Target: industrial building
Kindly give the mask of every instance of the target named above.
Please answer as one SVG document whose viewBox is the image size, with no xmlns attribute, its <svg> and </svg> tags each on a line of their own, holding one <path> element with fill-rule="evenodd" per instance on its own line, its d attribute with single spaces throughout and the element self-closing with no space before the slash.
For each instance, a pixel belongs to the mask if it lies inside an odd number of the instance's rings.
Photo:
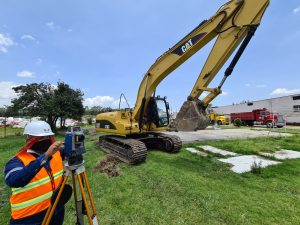
<svg viewBox="0 0 300 225">
<path fill-rule="evenodd" d="M 212 107 L 214 111 L 219 114 L 227 115 L 231 113 L 247 112 L 252 110 L 257 109 L 265 108 L 274 113 L 278 113 L 284 116 L 284 118 L 288 124 L 296 125 L 300 125 L 300 94 L 292 95 L 274 98 L 262 100 L 254 101 L 249 101 L 238 104 L 234 104 L 225 106 L 218 106 Z"/>
</svg>

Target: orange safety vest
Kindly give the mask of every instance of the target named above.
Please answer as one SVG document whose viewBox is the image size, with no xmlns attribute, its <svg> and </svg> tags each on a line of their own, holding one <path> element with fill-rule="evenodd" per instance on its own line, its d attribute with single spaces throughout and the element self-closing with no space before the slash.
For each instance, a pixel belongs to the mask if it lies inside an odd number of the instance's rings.
<svg viewBox="0 0 300 225">
<path fill-rule="evenodd" d="M 50 200 L 53 193 L 59 186 L 61 184 L 63 172 L 63 164 L 61 156 L 59 151 L 52 156 L 52 158 L 50 161 L 50 166 L 52 173 L 48 172 L 43 166 L 41 169 L 35 176 L 26 186 L 18 188 L 12 188 L 12 195 L 10 199 L 11 209 L 11 215 L 13 219 L 21 219 L 29 216 L 34 215 L 42 211 L 47 209 L 50 205 Z M 24 151 L 20 151 L 16 156 L 23 162 L 24 166 L 26 166 L 32 161 L 36 159 L 33 155 Z"/>
</svg>

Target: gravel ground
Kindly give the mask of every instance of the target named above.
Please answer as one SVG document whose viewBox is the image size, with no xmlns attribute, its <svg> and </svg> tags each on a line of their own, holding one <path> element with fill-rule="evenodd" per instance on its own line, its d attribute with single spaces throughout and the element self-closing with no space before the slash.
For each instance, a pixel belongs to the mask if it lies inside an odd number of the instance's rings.
<svg viewBox="0 0 300 225">
<path fill-rule="evenodd" d="M 235 139 L 254 138 L 258 137 L 277 136 L 289 136 L 292 134 L 273 132 L 257 129 L 259 130 L 237 129 L 224 129 L 218 128 L 214 130 L 212 127 L 209 127 L 205 130 L 201 130 L 190 132 L 181 132 L 183 131 L 175 132 L 169 132 L 167 131 L 162 133 L 164 133 L 178 136 L 182 139 L 183 143 L 189 143 L 197 141 L 214 140 Z M 95 133 L 95 129 L 94 127 L 91 127 L 87 128 L 83 128 L 89 130 L 90 134 Z"/>
<path fill-rule="evenodd" d="M 191 132 L 165 132 L 163 133 L 176 135 L 178 136 L 182 139 L 183 143 L 189 143 L 197 141 L 213 140 L 234 139 L 254 138 L 258 137 L 277 136 L 290 136 L 291 134 L 282 133 L 265 131 L 259 130 L 260 131 L 255 130 L 239 129 L 219 129 L 213 130 L 205 129 L 207 130 L 202 130 Z"/>
</svg>

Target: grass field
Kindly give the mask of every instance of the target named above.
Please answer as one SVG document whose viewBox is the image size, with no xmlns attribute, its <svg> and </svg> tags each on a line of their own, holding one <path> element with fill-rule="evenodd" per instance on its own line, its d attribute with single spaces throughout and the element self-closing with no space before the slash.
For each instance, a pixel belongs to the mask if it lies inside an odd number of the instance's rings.
<svg viewBox="0 0 300 225">
<path fill-rule="evenodd" d="M 214 155 L 210 155 L 206 158 L 191 154 L 183 149 L 179 154 L 169 154 L 157 151 L 150 151 L 146 163 L 136 166 L 130 166 L 123 163 L 118 164 L 121 173 L 119 177 L 110 178 L 106 175 L 93 170 L 94 166 L 104 154 L 96 147 L 97 136 L 88 136 L 86 143 L 87 153 L 85 154 L 86 168 L 95 201 L 101 224 L 218 224 L 300 224 L 300 160 L 291 160 L 285 161 L 281 164 L 264 169 L 261 174 L 246 173 L 241 175 L 230 172 L 229 166 L 218 161 Z M 283 148 L 300 151 L 300 136 L 283 138 L 260 138 L 244 140 L 216 141 L 202 142 L 202 143 L 245 154 L 256 154 L 260 151 L 274 151 Z M 12 136 L 5 139 L 0 138 L 0 169 L 4 168 L 6 162 L 18 149 L 24 143 L 23 136 Z M 1 172 L 0 177 L 0 187 L 2 208 L 0 208 L 0 225 L 8 223 L 10 211 L 7 201 L 9 196 L 9 190 L 4 184 L 4 178 Z M 65 225 L 75 224 L 74 208 L 72 202 L 68 202 L 66 211 Z M 195 146 L 200 143 L 183 146 Z M 58 139 L 64 138 L 60 135 Z"/>
<path fill-rule="evenodd" d="M 268 131 L 273 132 L 284 133 L 295 134 L 300 135 L 300 129 L 290 127 L 284 128 L 267 128 L 264 126 L 253 126 L 255 127 L 241 126 L 239 127 L 231 125 L 224 125 L 219 127 L 222 129 L 247 129 L 259 131 Z"/>
<path fill-rule="evenodd" d="M 6 127 L 6 131 L 5 128 L 1 127 L 0 130 L 0 138 L 4 138 L 6 136 L 21 136 L 23 131 L 23 129 L 21 128 L 14 128 Z"/>
</svg>

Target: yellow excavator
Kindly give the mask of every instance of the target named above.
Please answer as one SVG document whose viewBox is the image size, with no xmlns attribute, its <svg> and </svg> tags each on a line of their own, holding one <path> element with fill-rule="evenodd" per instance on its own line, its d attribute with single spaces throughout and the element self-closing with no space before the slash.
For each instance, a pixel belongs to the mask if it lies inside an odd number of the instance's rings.
<svg viewBox="0 0 300 225">
<path fill-rule="evenodd" d="M 219 10 L 209 19 L 202 22 L 193 30 L 167 51 L 160 56 L 149 69 L 146 73 L 140 85 L 135 105 L 133 109 L 119 109 L 119 111 L 98 114 L 96 117 L 96 131 L 110 133 L 112 134 L 99 137 L 100 146 L 103 150 L 114 155 L 124 162 L 131 164 L 136 164 L 145 161 L 147 156 L 147 148 L 152 148 L 174 153 L 178 152 L 182 145 L 180 138 L 175 135 L 166 134 L 161 132 L 167 129 L 177 131 L 192 131 L 200 129 L 205 129 L 209 123 L 209 118 L 206 109 L 211 101 L 222 92 L 221 89 L 224 83 L 233 70 L 235 66 L 254 34 L 261 21 L 263 15 L 269 4 L 269 0 L 231 0 L 219 8 Z M 215 43 L 206 61 L 190 94 L 178 113 L 171 126 L 169 126 L 170 115 L 169 114 L 169 106 L 165 97 L 155 96 L 155 90 L 161 81 L 214 38 L 216 38 Z M 218 87 L 214 88 L 209 88 L 208 86 L 221 68 L 237 48 L 238 48 Z M 200 101 L 199 98 L 203 92 L 210 92 L 207 96 Z"/>
</svg>

